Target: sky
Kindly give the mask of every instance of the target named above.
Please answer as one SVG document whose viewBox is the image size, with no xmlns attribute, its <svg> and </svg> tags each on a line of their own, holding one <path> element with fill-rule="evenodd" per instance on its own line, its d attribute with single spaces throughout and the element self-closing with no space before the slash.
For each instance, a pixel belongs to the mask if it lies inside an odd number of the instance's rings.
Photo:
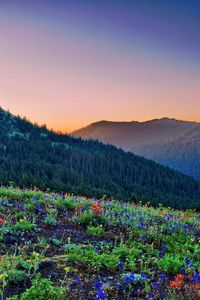
<svg viewBox="0 0 200 300">
<path fill-rule="evenodd" d="M 65 132 L 70 132 L 98 120 L 130 121 L 135 120 L 142 121 L 156 118 L 169 117 L 180 119 L 200 121 L 200 1 L 196 0 L 185 1 L 181 0 L 94 0 L 23 0 L 0 0 L 0 106 L 5 109 L 9 109 L 12 113 L 27 117 L 32 121 L 41 124 L 45 123 L 48 127 Z"/>
</svg>

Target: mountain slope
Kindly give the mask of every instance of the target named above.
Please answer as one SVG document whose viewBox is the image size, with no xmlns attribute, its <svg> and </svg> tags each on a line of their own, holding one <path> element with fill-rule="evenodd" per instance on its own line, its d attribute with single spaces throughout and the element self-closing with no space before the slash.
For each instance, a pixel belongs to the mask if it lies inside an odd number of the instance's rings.
<svg viewBox="0 0 200 300">
<path fill-rule="evenodd" d="M 199 150 L 200 148 L 199 141 L 193 133 L 199 130 L 199 123 L 182 121 L 175 120 L 175 119 L 164 118 L 145 122 L 111 122 L 103 121 L 91 124 L 87 127 L 74 132 L 73 135 L 81 137 L 85 139 L 91 138 L 115 145 L 124 149 L 153 160 L 182 172 L 195 178 L 200 179 L 200 170 L 199 165 L 200 157 Z"/>
<path fill-rule="evenodd" d="M 90 196 L 103 196 L 104 194 L 116 197 L 125 200 L 133 199 L 138 200 L 151 201 L 153 205 L 161 202 L 165 205 L 179 208 L 184 208 L 198 206 L 200 201 L 200 184 L 191 178 L 182 174 L 156 164 L 154 162 L 123 151 L 111 145 L 105 145 L 96 141 L 86 141 L 66 135 L 60 135 L 50 131 L 43 127 L 39 127 L 30 123 L 26 120 L 12 115 L 0 109 L 0 145 L 1 149 L 0 164 L 0 183 L 5 184 L 11 181 L 20 186 L 36 186 L 42 189 L 50 188 L 52 190 L 77 193 Z"/>
<path fill-rule="evenodd" d="M 136 146 L 131 149 L 133 152 L 144 156 L 144 157 L 152 159 L 159 163 L 163 164 L 186 174 L 191 175 L 196 178 L 200 180 L 200 125 L 198 125 L 193 128 L 182 135 L 164 142 L 150 145 L 142 145 Z"/>
</svg>

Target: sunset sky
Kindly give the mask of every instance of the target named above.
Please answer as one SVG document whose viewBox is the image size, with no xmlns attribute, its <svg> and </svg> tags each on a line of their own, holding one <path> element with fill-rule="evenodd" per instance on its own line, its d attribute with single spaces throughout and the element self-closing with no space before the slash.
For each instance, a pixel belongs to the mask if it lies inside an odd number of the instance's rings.
<svg viewBox="0 0 200 300">
<path fill-rule="evenodd" d="M 27 116 L 31 121 L 35 121 L 41 124 L 46 123 L 48 127 L 69 132 L 84 126 L 92 122 L 104 119 L 117 121 L 144 120 L 167 116 L 183 119 L 200 121 L 200 1 L 162 0 L 137 0 L 127 1 L 95 0 L 91 1 L 61 0 L 0 0 L 0 106 L 22 116 Z"/>
</svg>

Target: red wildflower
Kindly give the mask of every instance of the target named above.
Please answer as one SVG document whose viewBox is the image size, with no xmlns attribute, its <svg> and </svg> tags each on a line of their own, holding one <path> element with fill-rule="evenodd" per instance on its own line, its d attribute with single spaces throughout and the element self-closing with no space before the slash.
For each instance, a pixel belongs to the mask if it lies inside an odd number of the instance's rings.
<svg viewBox="0 0 200 300">
<path fill-rule="evenodd" d="M 4 218 L 0 218 L 0 225 L 3 225 L 5 223 L 3 219 Z"/>
<path fill-rule="evenodd" d="M 177 288 L 181 287 L 184 283 L 183 281 L 184 277 L 182 274 L 177 274 L 175 280 L 171 281 L 170 284 L 171 287 Z"/>
<path fill-rule="evenodd" d="M 179 287 L 179 283 L 175 280 L 170 282 L 170 287 L 178 288 Z"/>
<path fill-rule="evenodd" d="M 199 284 L 191 284 L 191 286 L 194 290 L 198 291 L 200 288 Z"/>
<path fill-rule="evenodd" d="M 92 209 L 95 214 L 100 215 L 102 214 L 104 210 L 102 205 L 97 203 L 92 203 Z"/>
</svg>

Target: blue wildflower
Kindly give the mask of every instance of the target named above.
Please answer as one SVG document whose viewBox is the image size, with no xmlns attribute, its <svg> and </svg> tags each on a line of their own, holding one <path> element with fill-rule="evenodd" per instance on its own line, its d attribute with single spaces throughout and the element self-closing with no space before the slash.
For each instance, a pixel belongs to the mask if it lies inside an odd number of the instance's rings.
<svg viewBox="0 0 200 300">
<path fill-rule="evenodd" d="M 135 278 L 135 276 L 136 275 L 132 274 L 131 273 L 130 278 L 133 282 Z"/>
<path fill-rule="evenodd" d="M 159 277 L 161 281 L 164 281 L 166 277 L 166 273 L 164 272 L 162 272 Z"/>
<path fill-rule="evenodd" d="M 141 238 L 144 243 L 147 241 L 146 237 L 143 235 Z"/>
<path fill-rule="evenodd" d="M 107 299 L 105 298 L 109 295 L 105 293 L 104 289 L 100 288 L 98 291 L 95 299 L 98 300 L 102 300 Z"/>
<path fill-rule="evenodd" d="M 153 294 L 152 292 L 147 295 L 147 299 L 152 299 L 154 295 Z"/>
<path fill-rule="evenodd" d="M 98 289 L 102 288 L 102 284 L 103 285 L 101 281 L 99 281 L 94 284 L 94 288 L 98 290 Z"/>
<path fill-rule="evenodd" d="M 188 267 L 191 267 L 192 265 L 192 263 L 190 259 L 189 258 L 185 258 L 187 259 L 185 260 Z"/>
<path fill-rule="evenodd" d="M 133 274 L 129 274 L 125 276 L 126 285 L 127 284 L 131 283 L 129 282 L 132 281 L 133 282 L 135 278 L 135 275 Z"/>
<path fill-rule="evenodd" d="M 80 285 L 82 285 L 82 282 L 80 277 L 77 277 L 76 279 L 76 283 Z"/>
<path fill-rule="evenodd" d="M 162 249 L 164 250 L 168 249 L 167 248 L 166 244 L 162 244 Z"/>
<path fill-rule="evenodd" d="M 129 284 L 130 280 L 130 277 L 128 276 L 126 276 L 125 279 L 126 284 Z"/>
<path fill-rule="evenodd" d="M 195 272 L 194 276 L 193 276 L 191 281 L 193 282 L 191 283 L 200 283 L 200 274 L 196 273 Z"/>
<path fill-rule="evenodd" d="M 156 281 L 154 283 L 153 281 L 152 287 L 153 289 L 157 289 L 161 288 L 160 283 Z"/>
<path fill-rule="evenodd" d="M 38 212 L 41 208 L 41 206 L 37 204 L 36 206 L 35 204 L 35 210 L 38 210 Z"/>
<path fill-rule="evenodd" d="M 121 269 L 123 269 L 123 262 L 120 260 L 118 263 L 118 267 Z"/>
<path fill-rule="evenodd" d="M 147 279 L 147 275 L 145 274 L 141 274 L 141 278 L 145 280 Z"/>
</svg>

